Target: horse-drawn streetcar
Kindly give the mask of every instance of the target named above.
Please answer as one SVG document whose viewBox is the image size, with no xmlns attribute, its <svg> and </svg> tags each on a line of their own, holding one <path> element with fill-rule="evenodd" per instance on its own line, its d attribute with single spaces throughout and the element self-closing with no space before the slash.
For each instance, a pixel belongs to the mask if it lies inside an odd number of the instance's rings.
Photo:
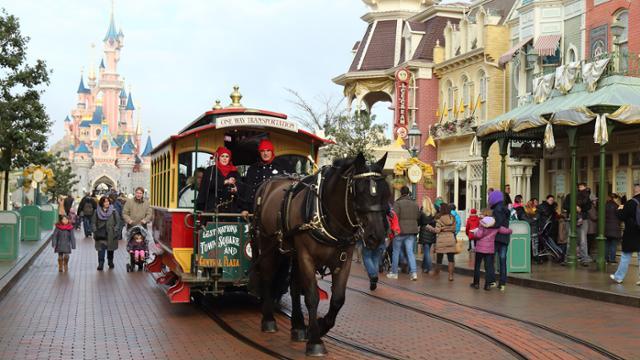
<svg viewBox="0 0 640 360">
<path fill-rule="evenodd" d="M 269 111 L 246 108 L 240 104 L 241 95 L 236 87 L 231 95 L 232 104 L 224 108 L 217 104 L 183 129 L 154 148 L 152 152 L 151 179 L 151 201 L 154 211 L 153 233 L 158 249 L 156 256 L 146 269 L 156 274 L 156 282 L 169 286 L 167 292 L 171 302 L 180 303 L 190 302 L 192 292 L 219 295 L 229 290 L 246 289 L 251 258 L 250 234 L 248 219 L 252 214 L 240 213 L 252 199 L 245 199 L 244 193 L 255 194 L 256 181 L 246 181 L 247 175 L 256 177 L 256 173 L 251 171 L 252 164 L 260 163 L 259 145 L 271 144 L 272 157 L 267 165 L 260 168 L 279 173 L 306 175 L 314 172 L 319 147 L 328 142 L 300 128 L 284 114 Z M 226 167 L 234 171 L 234 181 L 217 187 L 221 173 L 215 170 L 215 155 L 219 151 L 234 159 Z M 198 193 L 202 183 L 215 187 L 210 196 Z"/>
</svg>

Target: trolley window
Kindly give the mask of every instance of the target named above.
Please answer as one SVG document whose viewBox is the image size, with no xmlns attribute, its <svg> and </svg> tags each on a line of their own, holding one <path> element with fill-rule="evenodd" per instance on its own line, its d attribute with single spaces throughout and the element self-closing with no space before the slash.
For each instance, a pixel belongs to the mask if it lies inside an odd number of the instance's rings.
<svg viewBox="0 0 640 360">
<path fill-rule="evenodd" d="M 202 175 L 207 166 L 209 166 L 212 154 L 205 152 L 198 152 L 193 151 L 189 152 L 185 152 L 178 155 L 178 175 L 176 189 L 178 196 L 178 208 L 193 208 L 196 191 L 199 187 Z"/>
</svg>

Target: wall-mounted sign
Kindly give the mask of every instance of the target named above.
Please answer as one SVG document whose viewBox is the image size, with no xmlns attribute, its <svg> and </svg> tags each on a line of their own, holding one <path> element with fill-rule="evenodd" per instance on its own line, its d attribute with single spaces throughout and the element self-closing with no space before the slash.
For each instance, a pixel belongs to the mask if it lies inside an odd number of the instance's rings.
<svg viewBox="0 0 640 360">
<path fill-rule="evenodd" d="M 297 125 L 293 122 L 281 118 L 262 115 L 232 115 L 230 116 L 219 117 L 215 120 L 217 128 L 236 127 L 240 127 L 245 126 L 249 127 L 254 126 L 263 126 L 282 129 L 294 132 L 298 131 Z"/>
<path fill-rule="evenodd" d="M 403 127 L 406 129 L 409 119 L 409 84 L 411 73 L 406 69 L 401 69 L 396 72 L 395 77 L 396 86 L 395 91 L 396 95 L 395 114 L 395 128 Z M 397 136 L 398 135 L 397 131 L 395 131 Z"/>
<path fill-rule="evenodd" d="M 626 194 L 627 190 L 627 174 L 626 170 L 618 170 L 616 174 L 615 180 L 616 188 L 616 193 L 621 194 L 619 193 Z"/>
<path fill-rule="evenodd" d="M 589 38 L 590 52 L 591 59 L 597 58 L 608 52 L 608 25 L 607 24 L 591 29 Z"/>
<path fill-rule="evenodd" d="M 412 164 L 407 170 L 407 175 L 411 183 L 415 184 L 419 182 L 422 178 L 422 170 L 419 165 L 415 164 Z"/>
<path fill-rule="evenodd" d="M 565 178 L 564 174 L 557 174 L 555 178 L 555 184 L 556 194 L 565 194 Z"/>
</svg>

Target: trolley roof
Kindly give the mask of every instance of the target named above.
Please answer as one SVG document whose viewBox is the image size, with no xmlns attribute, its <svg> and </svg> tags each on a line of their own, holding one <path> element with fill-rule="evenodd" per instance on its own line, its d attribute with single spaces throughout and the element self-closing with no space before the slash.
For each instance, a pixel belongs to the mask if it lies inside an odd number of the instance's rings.
<svg viewBox="0 0 640 360">
<path fill-rule="evenodd" d="M 282 133 L 295 133 L 311 142 L 316 142 L 320 144 L 327 144 L 333 141 L 325 139 L 298 127 L 298 124 L 288 119 L 286 114 L 264 110 L 245 108 L 239 102 L 237 87 L 234 87 L 234 93 L 231 94 L 232 104 L 226 108 L 219 107 L 219 100 L 213 109 L 206 112 L 197 118 L 184 128 L 177 134 L 171 136 L 156 146 L 150 153 L 153 154 L 166 146 L 170 142 L 204 131 L 214 129 L 236 129 L 240 128 L 263 129 L 266 131 L 274 131 Z"/>
</svg>

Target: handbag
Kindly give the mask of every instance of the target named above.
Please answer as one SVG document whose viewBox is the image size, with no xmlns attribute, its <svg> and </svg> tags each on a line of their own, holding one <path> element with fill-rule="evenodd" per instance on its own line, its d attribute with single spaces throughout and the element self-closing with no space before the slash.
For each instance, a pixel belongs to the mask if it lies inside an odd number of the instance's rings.
<svg viewBox="0 0 640 360">
<path fill-rule="evenodd" d="M 108 235 L 106 226 L 106 222 L 102 227 L 97 227 L 95 232 L 93 234 L 94 239 L 97 240 L 104 240 L 108 239 Z"/>
<path fill-rule="evenodd" d="M 460 241 L 456 240 L 456 245 L 455 254 L 459 254 L 464 251 L 462 241 Z"/>
</svg>

